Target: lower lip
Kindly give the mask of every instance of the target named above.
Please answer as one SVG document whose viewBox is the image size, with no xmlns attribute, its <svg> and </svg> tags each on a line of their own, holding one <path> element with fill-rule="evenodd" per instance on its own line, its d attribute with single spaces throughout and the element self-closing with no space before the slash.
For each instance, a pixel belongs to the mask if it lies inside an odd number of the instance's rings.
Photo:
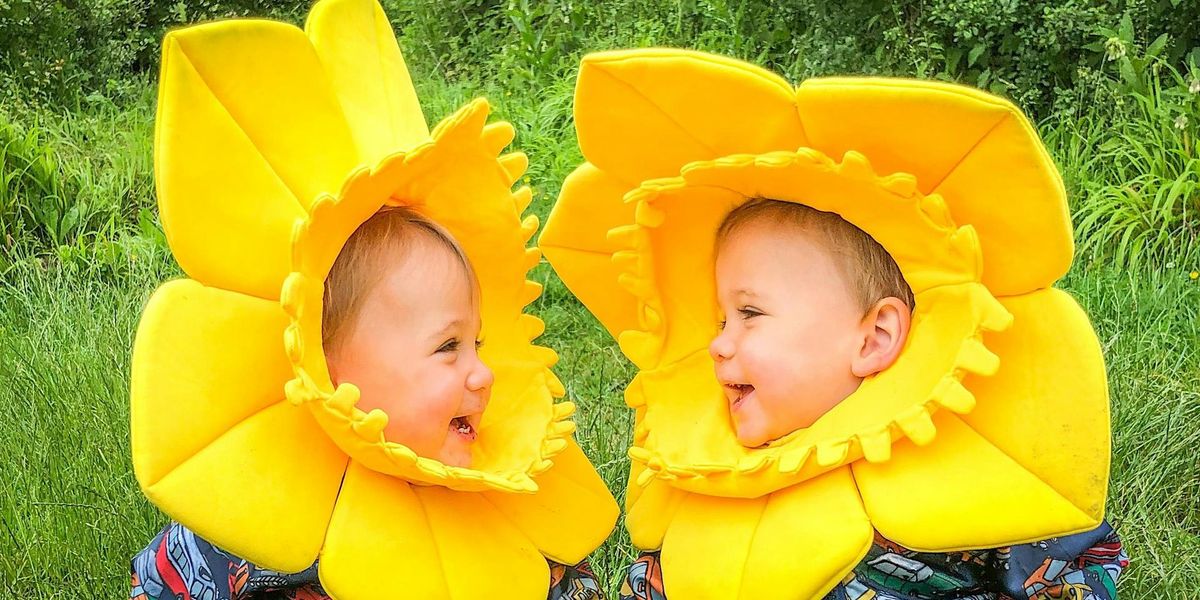
<svg viewBox="0 0 1200 600">
<path fill-rule="evenodd" d="M 755 392 L 752 390 L 735 400 L 731 405 L 731 411 L 736 412 Z"/>
</svg>

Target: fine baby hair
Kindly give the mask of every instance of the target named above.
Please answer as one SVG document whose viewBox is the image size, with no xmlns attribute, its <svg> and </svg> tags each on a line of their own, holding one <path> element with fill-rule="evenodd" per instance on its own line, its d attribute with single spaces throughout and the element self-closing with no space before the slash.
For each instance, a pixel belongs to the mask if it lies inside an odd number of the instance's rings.
<svg viewBox="0 0 1200 600">
<path fill-rule="evenodd" d="M 384 206 L 355 230 L 346 242 L 326 277 L 322 311 L 322 341 L 327 353 L 334 351 L 346 328 L 355 318 L 364 298 L 381 277 L 386 264 L 402 259 L 414 245 L 431 242 L 452 253 L 462 267 L 471 285 L 474 295 L 479 294 L 479 284 L 472 265 L 459 244 L 446 229 L 409 208 L 400 206 Z"/>
<path fill-rule="evenodd" d="M 835 213 L 818 210 L 802 204 L 759 197 L 732 210 L 721 223 L 716 233 L 716 248 L 718 252 L 723 243 L 743 226 L 753 222 L 766 221 L 791 226 L 800 231 L 817 234 L 816 238 L 825 251 L 831 254 L 838 264 L 862 310 L 866 310 L 875 302 L 886 297 L 897 297 L 911 310 L 916 306 L 912 291 L 892 256 L 871 236 Z"/>
</svg>

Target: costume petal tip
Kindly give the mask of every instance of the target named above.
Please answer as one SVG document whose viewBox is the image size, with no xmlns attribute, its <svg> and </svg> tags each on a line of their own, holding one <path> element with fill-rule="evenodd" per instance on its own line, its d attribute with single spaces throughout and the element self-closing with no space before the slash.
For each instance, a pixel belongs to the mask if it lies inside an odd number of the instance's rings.
<svg viewBox="0 0 1200 600">
<path fill-rule="evenodd" d="M 523 333 L 526 340 L 531 342 L 541 336 L 545 330 L 545 326 L 543 321 L 534 315 L 522 313 L 518 318 L 519 326 Z"/>
<path fill-rule="evenodd" d="M 754 473 L 759 471 L 766 467 L 768 463 L 768 456 L 764 454 L 752 454 L 741 459 L 738 464 L 737 470 L 742 473 Z"/>
<path fill-rule="evenodd" d="M 664 322 L 660 312 L 649 306 L 643 306 L 642 310 L 639 314 L 639 323 L 644 330 L 655 332 L 660 331 Z"/>
<path fill-rule="evenodd" d="M 876 463 L 885 462 L 889 460 L 891 456 L 892 439 L 889 430 L 885 429 L 883 431 L 858 435 L 858 441 L 863 452 L 864 457 L 867 461 Z"/>
<path fill-rule="evenodd" d="M 655 228 L 661 225 L 664 221 L 666 217 L 665 212 L 647 201 L 639 202 L 635 210 L 635 222 L 642 227 Z"/>
<path fill-rule="evenodd" d="M 303 362 L 304 356 L 304 346 L 302 337 L 297 326 L 293 323 L 286 328 L 284 332 L 284 346 L 289 359 L 294 364 L 299 364 Z"/>
<path fill-rule="evenodd" d="M 792 474 L 797 472 L 804 466 L 812 452 L 812 446 L 808 445 L 801 448 L 791 450 L 783 454 L 778 461 L 778 468 L 781 473 Z"/>
<path fill-rule="evenodd" d="M 548 368 L 551 367 L 558 362 L 559 358 L 557 353 L 552 349 L 542 346 L 538 346 L 530 346 L 530 352 L 534 354 L 536 360 Z"/>
<path fill-rule="evenodd" d="M 540 221 L 536 214 L 530 214 L 523 218 L 520 226 L 522 238 L 525 244 L 529 242 L 537 231 L 540 223 Z"/>
<path fill-rule="evenodd" d="M 357 436 L 367 442 L 378 443 L 382 443 L 384 440 L 382 433 L 388 422 L 388 417 L 386 413 L 380 409 L 376 408 L 367 413 L 360 419 L 352 422 L 351 426 Z"/>
<path fill-rule="evenodd" d="M 881 185 L 890 192 L 903 198 L 911 198 L 917 193 L 917 181 L 915 176 L 907 173 L 896 173 L 882 178 Z"/>
<path fill-rule="evenodd" d="M 531 186 L 523 185 L 515 191 L 512 195 L 515 207 L 518 215 L 523 214 L 527 211 L 532 201 L 533 195 Z"/>
<path fill-rule="evenodd" d="M 547 388 L 553 398 L 563 398 L 566 394 L 566 388 L 560 379 L 551 371 L 547 367 L 546 372 L 546 382 Z"/>
<path fill-rule="evenodd" d="M 948 206 L 944 199 L 938 194 L 931 194 L 920 199 L 920 208 L 925 217 L 927 218 L 938 227 L 943 228 L 954 228 L 956 225 L 951 214 Z M 915 177 L 912 181 L 914 186 L 916 185 Z M 911 197 L 911 194 L 905 197 Z"/>
<path fill-rule="evenodd" d="M 482 136 L 487 117 L 490 111 L 490 105 L 485 98 L 480 97 L 473 100 L 453 114 L 440 122 L 430 134 L 434 140 L 457 138 L 478 138 Z"/>
<path fill-rule="evenodd" d="M 659 339 L 652 334 L 640 331 L 629 330 L 621 333 L 618 339 L 618 344 L 623 353 L 636 365 L 644 369 L 653 364 L 659 351 Z"/>
<path fill-rule="evenodd" d="M 568 444 L 566 440 L 561 438 L 552 438 L 544 441 L 541 449 L 543 456 L 553 456 L 558 454 L 565 450 Z M 572 425 L 574 423 L 566 422 L 568 424 Z"/>
<path fill-rule="evenodd" d="M 971 412 L 976 406 L 975 396 L 957 379 L 953 377 L 945 377 L 934 393 L 934 400 L 940 405 L 955 413 L 964 414 Z"/>
<path fill-rule="evenodd" d="M 326 406 L 338 413 L 342 415 L 350 415 L 357 403 L 361 395 L 359 389 L 354 384 L 348 383 L 340 383 L 326 401 Z"/>
<path fill-rule="evenodd" d="M 895 419 L 896 423 L 909 439 L 919 446 L 928 445 L 936 436 L 936 429 L 932 421 L 929 411 L 924 407 L 918 407 Z"/>
<path fill-rule="evenodd" d="M 574 433 L 577 427 L 573 421 L 567 420 L 560 420 L 552 423 L 549 428 L 549 433 L 557 438 L 564 438 Z M 555 441 L 563 441 L 565 444 L 565 440 L 560 439 Z M 561 451 L 557 449 L 554 453 Z"/>
<path fill-rule="evenodd" d="M 543 288 L 542 284 L 527 279 L 524 283 L 524 287 L 521 302 L 522 306 L 527 306 L 537 300 L 541 295 Z"/>
<path fill-rule="evenodd" d="M 966 338 L 961 344 L 956 361 L 956 366 L 968 372 L 986 376 L 994 375 L 998 371 L 1000 364 L 1000 358 L 986 347 L 979 338 Z"/>
<path fill-rule="evenodd" d="M 849 442 L 846 440 L 840 440 L 829 442 L 821 442 L 816 445 L 816 461 L 819 466 L 824 467 L 830 467 L 838 464 L 845 460 L 849 451 Z"/>
<path fill-rule="evenodd" d="M 999 300 L 989 294 L 988 302 L 984 309 L 983 319 L 981 324 L 982 328 L 988 331 L 997 332 L 1006 331 L 1011 327 L 1014 321 L 1014 316 Z"/>
<path fill-rule="evenodd" d="M 612 228 L 606 234 L 606 240 L 615 245 L 623 248 L 630 249 L 634 248 L 640 229 L 636 224 L 624 225 Z"/>
<path fill-rule="evenodd" d="M 565 401 L 553 405 L 553 413 L 555 419 L 566 419 L 575 413 L 577 407 L 574 402 Z"/>
<path fill-rule="evenodd" d="M 517 183 L 528 168 L 529 162 L 527 155 L 522 152 L 514 152 L 499 157 L 498 161 L 508 177 L 508 185 L 513 185 Z"/>
<path fill-rule="evenodd" d="M 639 487 L 646 487 L 654 480 L 656 476 L 655 472 L 647 469 L 638 474 L 635 484 Z"/>
<path fill-rule="evenodd" d="M 481 134 L 481 138 L 484 146 L 491 153 L 498 156 L 513 140 L 515 136 L 515 132 L 514 128 L 509 122 L 499 121 L 485 125 Z"/>
<path fill-rule="evenodd" d="M 844 153 L 841 162 L 835 170 L 853 179 L 868 181 L 876 180 L 876 175 L 867 157 L 861 153 L 856 151 L 851 150 Z"/>
</svg>

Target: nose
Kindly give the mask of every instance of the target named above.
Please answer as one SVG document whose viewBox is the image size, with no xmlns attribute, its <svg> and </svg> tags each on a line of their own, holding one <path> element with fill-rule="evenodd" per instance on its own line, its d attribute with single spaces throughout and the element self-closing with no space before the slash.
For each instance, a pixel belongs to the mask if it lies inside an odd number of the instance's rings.
<svg viewBox="0 0 1200 600">
<path fill-rule="evenodd" d="M 720 362 L 724 360 L 728 360 L 733 355 L 734 351 L 733 343 L 727 331 L 722 330 L 710 343 L 708 348 L 710 355 L 714 361 Z"/>
<path fill-rule="evenodd" d="M 494 374 L 489 367 L 476 357 L 474 366 L 468 376 L 466 382 L 467 387 L 470 391 L 479 392 L 490 390 L 494 382 Z"/>
</svg>

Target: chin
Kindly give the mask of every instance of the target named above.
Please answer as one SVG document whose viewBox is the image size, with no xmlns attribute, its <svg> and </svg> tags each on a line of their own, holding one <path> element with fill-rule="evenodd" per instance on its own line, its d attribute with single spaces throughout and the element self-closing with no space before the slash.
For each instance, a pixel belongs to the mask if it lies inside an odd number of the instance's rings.
<svg viewBox="0 0 1200 600">
<path fill-rule="evenodd" d="M 735 430 L 737 441 L 746 448 L 756 448 L 770 441 L 764 433 L 746 429 L 738 426 Z"/>
<path fill-rule="evenodd" d="M 471 466 L 471 453 L 469 448 L 464 449 L 456 449 L 443 451 L 438 459 L 445 465 L 454 467 L 467 468 Z"/>
</svg>

